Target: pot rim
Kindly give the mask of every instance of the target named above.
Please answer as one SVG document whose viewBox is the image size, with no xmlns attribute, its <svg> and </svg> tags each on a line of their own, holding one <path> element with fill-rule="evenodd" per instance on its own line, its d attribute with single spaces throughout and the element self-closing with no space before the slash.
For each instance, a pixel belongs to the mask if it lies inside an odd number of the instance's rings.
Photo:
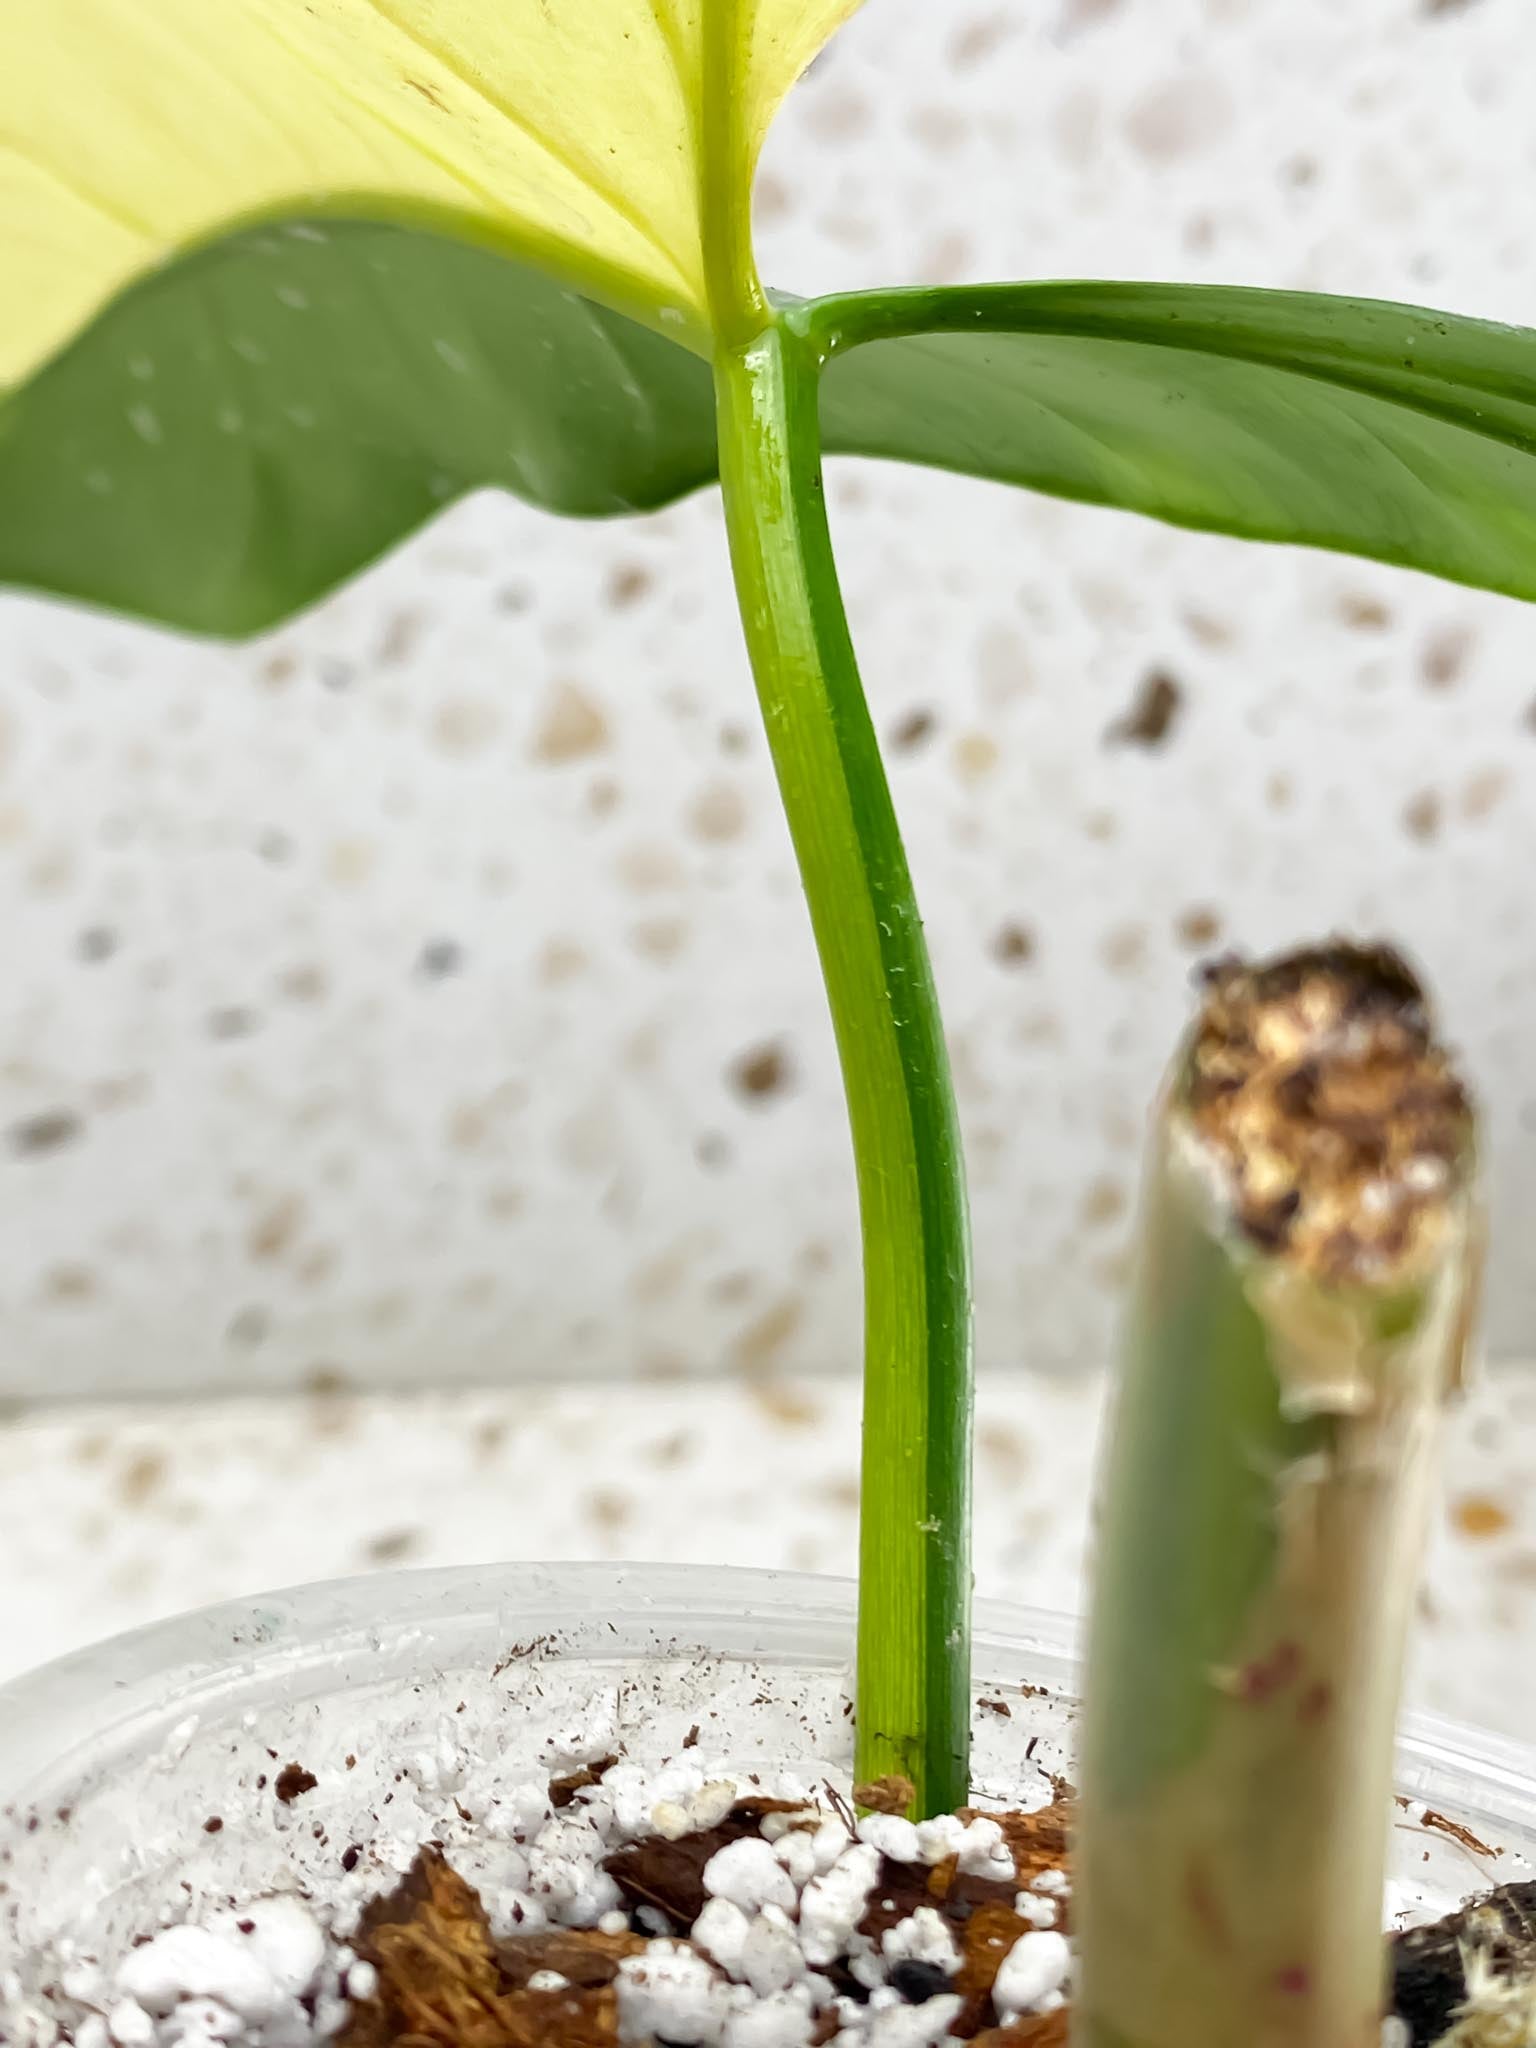
<svg viewBox="0 0 1536 2048">
<path fill-rule="evenodd" d="M 750 1616 L 764 1657 L 778 1649 L 801 1665 L 835 1668 L 851 1663 L 857 1587 L 852 1579 L 795 1572 L 690 1564 L 513 1561 L 505 1564 L 403 1568 L 308 1583 L 191 1610 L 75 1650 L 0 1684 L 0 1806 L 36 1771 L 57 1766 L 74 1750 L 145 1714 L 165 1711 L 165 1678 L 175 1673 L 177 1706 L 193 1711 L 214 1707 L 256 1671 L 317 1662 L 315 1653 L 364 1640 L 404 1674 L 422 1669 L 412 1649 L 430 1638 L 434 1665 L 448 1661 L 456 1637 L 483 1643 L 488 1629 L 504 1631 L 509 1642 L 545 1626 L 551 1655 L 603 1649 L 622 1618 L 630 1655 L 710 1651 L 712 1627 L 728 1637 Z M 1412 1798 L 1418 1787 L 1505 1823 L 1536 1829 L 1536 1745 L 1446 1717 L 1412 1712 L 1400 1723 L 1396 1762 L 1397 1789 Z M 996 1599 L 975 1602 L 974 1645 L 993 1669 L 1011 1653 L 1025 1653 L 1070 1697 L 1079 1690 L 1082 1622 L 1075 1616 Z"/>
</svg>

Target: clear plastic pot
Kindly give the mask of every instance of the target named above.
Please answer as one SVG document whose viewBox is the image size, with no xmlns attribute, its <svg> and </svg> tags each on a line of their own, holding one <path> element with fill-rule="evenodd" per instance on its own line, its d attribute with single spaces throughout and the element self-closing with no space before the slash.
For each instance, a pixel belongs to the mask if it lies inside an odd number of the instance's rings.
<svg viewBox="0 0 1536 2048">
<path fill-rule="evenodd" d="M 837 1779 L 851 1764 L 849 1684 L 855 1589 L 840 1580 L 698 1567 L 520 1566 L 401 1572 L 287 1591 L 178 1618 L 81 1652 L 0 1689 L 0 1967 L 18 2009 L 83 1955 L 107 1955 L 201 1902 L 298 1887 L 324 1897 L 345 1860 L 358 1887 L 434 1833 L 474 1855 L 476 1780 L 461 1764 L 466 1742 L 508 1783 L 537 1776 L 553 1755 L 602 1741 L 647 1764 L 696 1748 L 702 1763 Z M 1398 1782 L 1405 1805 L 1393 1827 L 1392 1872 L 1397 1905 L 1432 1914 L 1536 1866 L 1536 1751 L 1470 1730 L 1424 1719 L 1410 1724 L 1399 1748 Z M 1040 1803 L 1051 1773 L 1072 1774 L 1076 1631 L 1058 1616 L 984 1602 L 976 1612 L 976 1786 L 983 1803 Z M 285 1799 L 281 1790 L 290 1764 L 315 1782 Z"/>
</svg>

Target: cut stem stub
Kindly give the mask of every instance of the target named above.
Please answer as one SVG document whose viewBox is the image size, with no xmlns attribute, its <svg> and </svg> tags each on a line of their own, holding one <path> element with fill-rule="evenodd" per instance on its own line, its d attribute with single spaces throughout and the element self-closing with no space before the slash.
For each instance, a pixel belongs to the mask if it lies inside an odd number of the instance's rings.
<svg viewBox="0 0 1536 2048">
<path fill-rule="evenodd" d="M 1336 944 L 1252 966 L 1233 959 L 1208 970 L 1202 1007 L 1158 1117 L 1148 1175 L 1140 1272 L 1107 1471 L 1089 1667 L 1076 1905 L 1083 1965 L 1075 2048 L 1376 2048 L 1385 1991 L 1382 1898 L 1394 1726 L 1438 1421 L 1461 1377 L 1479 1267 L 1473 1113 L 1410 970 L 1393 951 Z"/>
</svg>

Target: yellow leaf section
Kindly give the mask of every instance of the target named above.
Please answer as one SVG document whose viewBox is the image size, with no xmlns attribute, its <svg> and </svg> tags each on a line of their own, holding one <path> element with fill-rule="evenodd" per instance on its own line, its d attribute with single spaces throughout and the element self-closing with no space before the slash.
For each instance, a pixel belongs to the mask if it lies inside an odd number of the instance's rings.
<svg viewBox="0 0 1536 2048">
<path fill-rule="evenodd" d="M 748 176 L 777 108 L 792 83 L 838 29 L 857 11 L 863 0 L 761 0 L 757 6 L 746 10 L 752 17 L 749 41 L 750 58 L 747 71 L 753 163 L 747 167 Z"/>
<path fill-rule="evenodd" d="M 706 344 L 700 225 L 700 79 L 705 10 L 728 10 L 752 155 L 792 80 L 860 0 L 0 0 L 0 386 L 21 380 L 72 336 L 112 294 L 168 255 L 238 222 L 297 209 L 420 213 L 503 243 L 698 347 Z"/>
</svg>

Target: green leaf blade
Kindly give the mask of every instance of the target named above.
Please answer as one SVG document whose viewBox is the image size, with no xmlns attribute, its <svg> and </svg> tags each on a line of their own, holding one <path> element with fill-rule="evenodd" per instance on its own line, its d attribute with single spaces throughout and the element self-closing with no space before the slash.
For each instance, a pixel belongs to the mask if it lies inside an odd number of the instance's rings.
<svg viewBox="0 0 1536 2048">
<path fill-rule="evenodd" d="M 568 516 L 603 517 L 656 507 L 715 476 L 711 372 L 696 356 L 494 249 L 406 223 L 326 218 L 252 228 L 188 255 L 126 292 L 32 381 L 0 402 L 0 580 L 90 602 L 195 632 L 236 637 L 264 629 L 325 594 L 458 497 L 491 486 Z"/>
<path fill-rule="evenodd" d="M 1290 293 L 1086 283 L 863 294 L 821 302 L 801 313 L 834 352 L 824 380 L 823 419 L 829 449 L 927 464 L 1248 539 L 1299 544 L 1363 555 L 1524 598 L 1536 598 L 1536 333 L 1406 307 Z"/>
<path fill-rule="evenodd" d="M 718 475 L 709 366 L 665 337 L 437 218 L 317 218 L 249 228 L 179 259 L 123 294 L 71 346 L 0 403 L 0 579 L 214 636 L 252 634 L 321 597 L 462 494 L 497 487 L 566 516 L 601 517 L 661 507 Z M 1523 598 L 1536 598 L 1536 333 L 1396 306 L 1217 288 L 1090 284 L 1005 286 L 868 294 L 788 307 L 830 353 L 820 405 L 829 450 L 922 463 L 1241 537 L 1349 551 Z"/>
</svg>

